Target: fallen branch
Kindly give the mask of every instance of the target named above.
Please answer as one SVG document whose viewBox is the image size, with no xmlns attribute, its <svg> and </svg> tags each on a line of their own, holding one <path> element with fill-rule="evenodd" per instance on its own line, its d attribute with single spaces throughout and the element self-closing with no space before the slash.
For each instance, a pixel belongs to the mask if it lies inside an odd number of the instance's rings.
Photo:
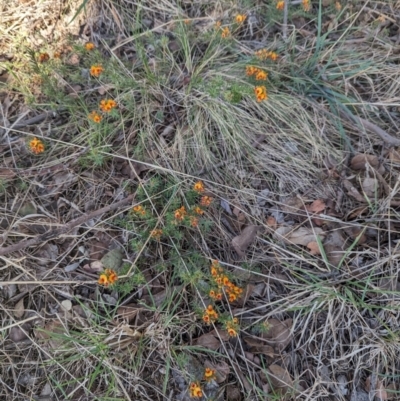
<svg viewBox="0 0 400 401">
<path fill-rule="evenodd" d="M 131 194 L 126 198 L 120 201 L 79 217 L 73 220 L 61 227 L 57 229 L 49 231 L 34 238 L 28 239 L 30 240 L 25 240 L 10 246 L 2 248 L 0 248 L 0 256 L 3 256 L 7 254 L 21 250 L 28 247 L 42 243 L 46 241 L 54 239 L 60 236 L 69 232 L 76 226 L 80 225 L 93 218 L 108 212 L 116 209 L 127 204 L 133 200 L 134 196 Z"/>
</svg>

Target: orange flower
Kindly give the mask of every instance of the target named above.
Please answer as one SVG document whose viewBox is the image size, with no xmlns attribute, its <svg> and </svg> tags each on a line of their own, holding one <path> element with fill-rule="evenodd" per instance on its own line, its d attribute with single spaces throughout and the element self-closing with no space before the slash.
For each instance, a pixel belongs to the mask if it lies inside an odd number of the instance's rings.
<svg viewBox="0 0 400 401">
<path fill-rule="evenodd" d="M 232 328 L 228 328 L 227 331 L 229 335 L 229 336 L 234 337 L 238 336 L 237 335 L 237 331 Z"/>
<path fill-rule="evenodd" d="M 208 315 L 203 315 L 203 318 L 202 318 L 205 323 L 208 324 L 210 323 L 210 316 Z"/>
<path fill-rule="evenodd" d="M 260 70 L 256 73 L 255 78 L 257 80 L 266 80 L 268 75 L 267 73 L 261 70 Z"/>
<path fill-rule="evenodd" d="M 213 322 L 218 319 L 218 315 L 215 310 L 214 310 L 212 305 L 208 305 L 208 306 L 204 312 L 203 315 L 203 321 L 208 324 L 209 324 L 212 322 Z"/>
<path fill-rule="evenodd" d="M 231 33 L 230 32 L 229 27 L 226 27 L 222 29 L 221 37 L 223 38 L 227 38 L 229 37 Z"/>
<path fill-rule="evenodd" d="M 191 226 L 195 228 L 196 227 L 198 226 L 199 220 L 198 218 L 194 216 L 190 216 L 190 222 Z"/>
<path fill-rule="evenodd" d="M 281 0 L 283 1 L 278 1 L 276 5 L 276 9 L 279 10 L 283 10 L 285 5 L 285 1 Z"/>
<path fill-rule="evenodd" d="M 209 207 L 212 202 L 213 198 L 208 196 L 203 196 L 200 201 L 200 205 L 202 206 Z"/>
<path fill-rule="evenodd" d="M 108 286 L 109 282 L 108 284 L 108 278 L 106 274 L 101 274 L 99 278 L 98 283 L 99 285 Z"/>
<path fill-rule="evenodd" d="M 100 65 L 92 65 L 90 69 L 90 74 L 95 77 L 99 77 L 104 70 L 104 68 Z"/>
<path fill-rule="evenodd" d="M 238 24 L 242 24 L 246 19 L 246 15 L 242 14 L 238 14 L 235 18 L 235 19 Z"/>
<path fill-rule="evenodd" d="M 267 95 L 267 91 L 265 86 L 256 86 L 254 89 L 254 90 L 256 97 L 257 102 L 262 102 L 260 101 L 266 100 L 268 99 Z"/>
<path fill-rule="evenodd" d="M 32 153 L 37 154 L 43 153 L 45 149 L 43 142 L 35 137 L 29 142 L 29 147 Z"/>
<path fill-rule="evenodd" d="M 340 1 L 336 1 L 335 5 L 335 9 L 338 11 L 340 11 L 342 7 Z"/>
<path fill-rule="evenodd" d="M 146 214 L 146 212 L 143 206 L 141 205 L 136 205 L 138 206 L 134 206 L 133 209 L 134 213 L 144 215 Z"/>
<path fill-rule="evenodd" d="M 202 210 L 199 206 L 195 206 L 197 207 L 194 207 L 193 212 L 198 215 L 202 215 L 204 214 L 204 210 Z"/>
<path fill-rule="evenodd" d="M 43 63 L 49 61 L 50 57 L 48 53 L 40 53 L 38 57 L 38 61 L 41 63 Z"/>
<path fill-rule="evenodd" d="M 100 275 L 98 282 L 99 285 L 102 285 L 106 287 L 110 284 L 111 285 L 115 283 L 118 279 L 118 275 L 117 274 L 114 270 L 110 269 L 105 269 L 105 271 L 101 274 Z"/>
<path fill-rule="evenodd" d="M 117 106 L 117 104 L 114 100 L 110 99 L 102 99 L 100 103 L 100 109 L 104 112 L 108 112 L 110 111 Z"/>
<path fill-rule="evenodd" d="M 259 70 L 257 70 L 259 69 L 253 66 L 246 66 L 246 75 L 249 76 L 256 74 Z"/>
<path fill-rule="evenodd" d="M 94 43 L 90 42 L 87 42 L 85 45 L 85 49 L 88 51 L 90 51 L 94 49 L 95 47 Z"/>
<path fill-rule="evenodd" d="M 272 61 L 276 61 L 278 57 L 278 54 L 275 52 L 271 51 L 269 52 L 268 53 L 268 57 L 271 58 Z"/>
<path fill-rule="evenodd" d="M 302 0 L 302 3 L 304 11 L 308 12 L 309 10 L 310 12 L 311 6 L 310 1 L 308 0 Z"/>
<path fill-rule="evenodd" d="M 208 382 L 216 378 L 216 372 L 215 370 L 210 368 L 206 368 L 204 374 L 203 378 Z"/>
<path fill-rule="evenodd" d="M 151 231 L 150 236 L 155 239 L 157 240 L 161 240 L 160 239 L 163 233 L 162 229 L 155 229 Z"/>
<path fill-rule="evenodd" d="M 100 123 L 102 119 L 102 116 L 98 113 L 96 111 L 92 111 L 88 116 L 89 119 L 96 123 Z"/>
<path fill-rule="evenodd" d="M 184 206 L 180 206 L 182 207 L 178 209 L 174 212 L 174 216 L 176 220 L 181 221 L 183 220 L 187 213 L 185 208 Z"/>
<path fill-rule="evenodd" d="M 193 190 L 199 193 L 200 193 L 204 192 L 205 186 L 204 188 L 204 183 L 201 181 L 199 181 L 194 184 Z"/>
<path fill-rule="evenodd" d="M 56 60 L 57 59 L 61 58 L 61 52 L 57 51 L 55 52 L 54 52 L 53 56 Z"/>
</svg>

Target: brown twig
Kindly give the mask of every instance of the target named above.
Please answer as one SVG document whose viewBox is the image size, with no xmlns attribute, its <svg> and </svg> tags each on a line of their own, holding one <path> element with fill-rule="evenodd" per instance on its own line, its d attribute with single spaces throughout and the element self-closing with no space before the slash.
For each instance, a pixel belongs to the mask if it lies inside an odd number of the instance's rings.
<svg viewBox="0 0 400 401">
<path fill-rule="evenodd" d="M 54 239 L 70 231 L 76 226 L 80 225 L 89 220 L 95 217 L 108 212 L 116 209 L 129 203 L 135 196 L 131 194 L 126 198 L 120 201 L 79 217 L 71 221 L 60 228 L 53 230 L 51 230 L 34 238 L 27 240 L 22 241 L 18 243 L 0 249 L 0 257 L 10 253 L 18 251 L 23 249 L 49 240 Z"/>
</svg>

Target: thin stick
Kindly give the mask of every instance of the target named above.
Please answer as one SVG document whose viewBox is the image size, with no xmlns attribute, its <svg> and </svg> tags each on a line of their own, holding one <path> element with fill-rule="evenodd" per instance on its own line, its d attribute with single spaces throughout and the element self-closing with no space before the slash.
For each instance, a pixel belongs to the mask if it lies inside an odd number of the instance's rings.
<svg viewBox="0 0 400 401">
<path fill-rule="evenodd" d="M 289 1 L 288 0 L 284 0 L 284 9 L 283 22 L 282 35 L 284 40 L 288 39 L 287 38 L 287 30 L 288 24 L 287 26 L 288 18 L 288 5 Z"/>
<path fill-rule="evenodd" d="M 34 238 L 27 240 L 25 240 L 7 247 L 0 248 L 0 256 L 15 252 L 28 247 L 56 238 L 72 230 L 75 226 L 80 225 L 89 220 L 95 217 L 108 212 L 116 209 L 127 204 L 134 198 L 133 193 L 126 198 L 116 203 L 107 206 L 88 214 L 84 214 L 84 215 L 71 221 L 60 228 L 53 230 L 51 230 Z"/>
</svg>

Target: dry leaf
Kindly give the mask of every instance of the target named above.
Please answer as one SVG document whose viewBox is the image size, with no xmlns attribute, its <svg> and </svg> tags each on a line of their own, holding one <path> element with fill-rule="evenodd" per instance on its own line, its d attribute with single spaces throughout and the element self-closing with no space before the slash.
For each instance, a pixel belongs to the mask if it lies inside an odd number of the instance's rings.
<svg viewBox="0 0 400 401">
<path fill-rule="evenodd" d="M 290 375 L 287 370 L 278 365 L 273 364 L 269 366 L 268 370 L 268 375 L 267 379 L 269 382 L 273 390 L 281 395 L 285 400 L 289 400 L 291 398 L 289 394 L 293 392 L 293 381 Z"/>
<path fill-rule="evenodd" d="M 272 318 L 266 321 L 265 323 L 268 328 L 267 332 L 261 334 L 261 337 L 266 340 L 267 344 L 276 347 L 277 350 L 282 351 L 288 346 L 292 339 L 292 333 L 293 319 L 287 319 L 282 322 L 276 319 Z"/>
<path fill-rule="evenodd" d="M 301 245 L 305 246 L 312 242 L 317 240 L 317 236 L 324 238 L 326 234 L 321 228 L 313 228 L 313 229 L 305 227 L 300 227 L 294 230 L 289 227 L 279 227 L 275 232 L 274 237 L 279 238 L 285 242 L 289 244 Z"/>
<path fill-rule="evenodd" d="M 28 323 L 24 323 L 21 327 L 19 326 L 15 326 L 10 329 L 9 337 L 11 341 L 16 342 L 20 342 L 25 340 L 29 338 L 27 334 L 31 328 L 31 325 Z"/>
<path fill-rule="evenodd" d="M 249 351 L 255 354 L 263 354 L 268 356 L 273 359 L 275 355 L 274 350 L 272 346 L 268 345 L 263 341 L 260 339 L 253 337 L 244 337 L 244 340 L 249 347 Z"/>
<path fill-rule="evenodd" d="M 215 351 L 221 346 L 220 340 L 216 338 L 213 334 L 209 333 L 207 333 L 194 340 L 194 345 L 198 346 L 202 346 L 206 348 L 211 349 Z"/>
<path fill-rule="evenodd" d="M 358 201 L 364 203 L 366 202 L 365 198 L 361 195 L 359 191 L 355 188 L 351 182 L 347 180 L 343 180 L 343 184 L 344 188 L 348 191 L 348 194 Z"/>
<path fill-rule="evenodd" d="M 343 256 L 344 252 L 343 252 L 345 240 L 340 230 L 335 230 L 330 233 L 327 238 L 324 244 L 325 253 L 330 264 L 336 267 L 338 266 Z"/>
<path fill-rule="evenodd" d="M 237 236 L 232 239 L 232 245 L 236 252 L 241 258 L 245 256 L 245 252 L 246 250 L 252 243 L 256 237 L 258 231 L 260 227 L 258 226 L 252 225 L 244 228 L 241 234 Z"/>
<path fill-rule="evenodd" d="M 303 205 L 304 205 L 303 201 L 298 197 L 292 197 L 283 202 L 282 207 L 282 211 L 288 213 L 293 213 L 297 214 L 299 210 L 303 209 Z"/>
<path fill-rule="evenodd" d="M 130 323 L 137 315 L 140 309 L 141 308 L 138 308 L 136 304 L 127 304 L 129 305 L 122 306 L 117 309 L 117 317 L 121 318 L 125 320 Z"/>
<path fill-rule="evenodd" d="M 311 205 L 307 205 L 306 208 L 309 213 L 317 213 L 317 214 L 322 212 L 325 210 L 326 206 L 325 202 L 323 200 L 317 199 L 319 200 L 315 200 Z"/>
<path fill-rule="evenodd" d="M 208 333 L 213 335 L 217 338 L 222 340 L 223 341 L 229 341 L 230 337 L 227 331 L 227 330 L 216 327 L 215 329 Z"/>
<path fill-rule="evenodd" d="M 362 154 L 358 154 L 353 157 L 350 163 L 352 169 L 355 170 L 366 170 L 366 165 L 368 164 L 372 166 L 374 168 L 378 169 L 380 164 L 379 161 L 378 157 L 374 155 Z"/>
<path fill-rule="evenodd" d="M 276 218 L 272 216 L 268 216 L 267 220 L 266 222 L 268 226 L 274 229 L 278 228 L 277 227 L 277 223 Z"/>
<path fill-rule="evenodd" d="M 381 380 L 377 379 L 376 378 L 375 388 L 373 392 L 373 395 L 376 399 L 384 401 L 389 400 L 388 394 Z M 365 382 L 365 386 L 368 391 L 371 392 L 371 377 L 373 376 L 369 376 L 366 380 Z"/>
<path fill-rule="evenodd" d="M 14 309 L 13 313 L 15 317 L 20 318 L 24 315 L 25 311 L 24 304 L 24 298 L 21 298 L 17 303 L 14 308 Z"/>
<path fill-rule="evenodd" d="M 377 192 L 378 186 L 378 180 L 374 178 L 365 177 L 362 183 L 362 188 L 364 192 L 368 198 L 374 198 Z"/>
<path fill-rule="evenodd" d="M 227 391 L 226 392 L 228 401 L 238 401 L 242 400 L 242 395 L 239 388 L 235 386 L 231 385 L 227 387 Z"/>
<path fill-rule="evenodd" d="M 310 254 L 313 255 L 320 255 L 321 253 L 318 243 L 315 241 L 313 241 L 307 244 L 307 248 L 311 249 L 310 250 Z"/>
<path fill-rule="evenodd" d="M 399 150 L 394 150 L 396 149 L 392 148 L 389 151 L 389 160 L 393 163 L 400 164 L 400 155 Z"/>
</svg>

